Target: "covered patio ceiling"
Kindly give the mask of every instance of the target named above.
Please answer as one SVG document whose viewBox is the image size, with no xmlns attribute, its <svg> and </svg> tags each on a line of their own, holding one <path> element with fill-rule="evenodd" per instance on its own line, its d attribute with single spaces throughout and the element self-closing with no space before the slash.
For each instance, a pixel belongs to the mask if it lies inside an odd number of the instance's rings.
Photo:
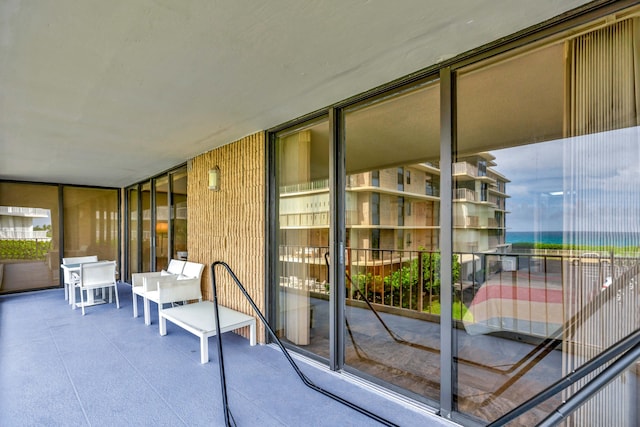
<svg viewBox="0 0 640 427">
<path fill-rule="evenodd" d="M 561 1 L 553 0 L 482 0 L 322 1 L 276 0 L 253 2 L 197 0 L 124 0 L 94 1 L 72 0 L 44 1 L 0 0 L 0 179 L 122 187 L 152 176 L 209 150 L 308 113 L 511 34 L 589 2 L 582 0 Z"/>
</svg>

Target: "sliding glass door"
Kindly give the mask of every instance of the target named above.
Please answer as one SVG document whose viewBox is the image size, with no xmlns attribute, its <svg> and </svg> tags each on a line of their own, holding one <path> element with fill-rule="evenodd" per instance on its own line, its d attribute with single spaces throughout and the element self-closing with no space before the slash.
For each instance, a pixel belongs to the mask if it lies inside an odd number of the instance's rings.
<svg viewBox="0 0 640 427">
<path fill-rule="evenodd" d="M 344 326 L 345 366 L 371 378 L 409 391 L 422 398 L 439 399 L 440 310 L 439 249 L 440 116 L 439 111 L 440 94 L 438 81 L 427 81 L 348 108 L 344 113 L 345 144 L 346 150 L 345 222 L 346 228 Z"/>
<path fill-rule="evenodd" d="M 170 257 L 169 254 L 169 225 L 170 221 L 169 214 L 169 180 L 168 176 L 163 176 L 154 180 L 155 220 L 155 224 L 154 229 L 155 233 L 155 237 L 154 241 L 155 245 L 155 270 L 159 271 L 167 268 Z"/>
<path fill-rule="evenodd" d="M 138 187 L 137 185 L 126 190 L 127 205 L 126 222 L 125 228 L 127 236 L 126 240 L 127 246 L 126 253 L 129 279 L 131 274 L 140 272 L 140 243 L 141 241 L 139 225 L 140 221 L 140 201 Z"/>
<path fill-rule="evenodd" d="M 169 253 L 171 254 L 171 258 L 185 260 L 188 258 L 187 245 L 187 216 L 188 212 L 187 195 L 187 171 L 185 167 L 170 173 L 171 196 L 170 201 L 170 216 L 171 220 Z"/>
<path fill-rule="evenodd" d="M 330 359 L 330 327 L 329 323 L 331 281 L 329 275 L 330 256 L 329 249 L 330 210 L 329 171 L 329 126 L 326 117 L 277 134 L 275 139 L 277 204 L 276 209 L 276 228 L 277 250 L 275 257 L 277 283 L 274 290 L 275 316 L 275 328 L 283 341 L 298 346 L 301 350 L 325 359 Z"/>
<path fill-rule="evenodd" d="M 127 235 L 128 278 L 133 273 L 139 272 L 158 271 L 165 269 L 171 259 L 179 259 L 184 260 L 188 259 L 187 244 L 187 169 L 183 166 L 145 182 L 126 188 L 127 206 L 127 211 L 125 228 Z"/>
<path fill-rule="evenodd" d="M 119 240 L 118 195 L 117 190 L 65 186 L 63 190 L 64 210 L 64 256 L 69 257 L 93 255 L 97 255 L 99 260 L 118 260 L 119 249 L 118 244 Z"/>
<path fill-rule="evenodd" d="M 138 206 L 141 212 L 140 222 L 138 225 L 141 229 L 141 237 L 140 246 L 141 254 L 140 258 L 141 264 L 141 272 L 155 271 L 152 264 L 152 252 L 153 248 L 152 241 L 154 235 L 152 232 L 152 218 L 151 211 L 152 207 L 151 182 L 146 182 L 141 185 L 139 195 L 140 198 Z"/>
<path fill-rule="evenodd" d="M 5 293 L 59 286 L 60 268 L 60 231 L 59 222 L 60 216 L 58 186 L 0 182 L 0 293 Z"/>
<path fill-rule="evenodd" d="M 638 190 L 640 150 L 637 89 L 640 82 L 632 72 L 639 31 L 629 19 L 610 26 L 522 52 L 513 52 L 459 69 L 457 81 L 457 149 L 454 153 L 453 249 L 461 263 L 461 289 L 454 295 L 467 309 L 462 318 L 463 329 L 456 330 L 456 400 L 459 411 L 492 421 L 575 369 L 638 328 L 638 248 L 640 244 L 640 194 Z M 621 375 L 570 417 L 569 425 L 637 425 L 637 374 L 632 370 Z M 582 386 L 582 382 L 533 409 L 510 424 L 526 426 L 537 424 Z"/>
</svg>

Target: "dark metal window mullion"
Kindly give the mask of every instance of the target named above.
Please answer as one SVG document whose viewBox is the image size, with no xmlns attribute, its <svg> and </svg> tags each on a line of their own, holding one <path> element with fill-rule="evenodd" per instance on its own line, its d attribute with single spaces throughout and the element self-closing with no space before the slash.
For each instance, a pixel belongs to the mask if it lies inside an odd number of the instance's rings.
<svg viewBox="0 0 640 427">
<path fill-rule="evenodd" d="M 331 259 L 330 268 L 330 338 L 330 356 L 329 365 L 331 370 L 340 370 L 344 365 L 345 350 L 344 345 L 345 271 L 345 200 L 346 177 L 344 129 L 341 110 L 334 108 L 329 110 L 330 142 L 329 165 L 330 169 L 329 174 L 330 201 L 332 205 L 330 220 L 330 233 L 329 242 Z"/>
<path fill-rule="evenodd" d="M 453 410 L 453 342 L 452 299 L 452 188 L 452 155 L 455 138 L 454 97 L 454 91 L 451 68 L 447 67 L 440 70 L 440 105 L 441 109 L 440 136 L 440 249 L 441 259 L 440 266 L 441 288 L 441 306 L 440 329 L 441 337 L 440 372 L 440 415 L 449 419 Z"/>
<path fill-rule="evenodd" d="M 266 226 L 265 235 L 267 236 L 266 243 L 267 250 L 265 254 L 265 270 L 271 282 L 266 286 L 265 299 L 265 305 L 268 309 L 267 318 L 270 324 L 275 331 L 278 327 L 277 320 L 277 314 L 279 311 L 277 304 L 277 298 L 279 290 L 279 278 L 277 273 L 278 269 L 280 240 L 278 231 L 279 223 L 279 205 L 277 202 L 277 190 L 278 188 L 276 178 L 277 171 L 276 156 L 276 136 L 275 132 L 269 132 L 265 138 L 266 152 L 267 176 L 265 177 L 267 185 L 266 192 L 266 218 L 270 219 L 265 222 Z M 272 338 L 265 329 L 265 338 L 267 342 L 271 342 Z"/>
</svg>

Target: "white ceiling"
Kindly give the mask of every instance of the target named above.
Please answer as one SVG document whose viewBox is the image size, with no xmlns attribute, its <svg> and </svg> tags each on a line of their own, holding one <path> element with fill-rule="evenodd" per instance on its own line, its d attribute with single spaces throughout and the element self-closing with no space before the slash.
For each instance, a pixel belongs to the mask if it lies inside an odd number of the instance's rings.
<svg viewBox="0 0 640 427">
<path fill-rule="evenodd" d="M 589 2 L 582 0 L 396 0 L 336 0 L 314 1 L 290 0 L 249 1 L 227 0 L 58 0 L 54 1 L 0 0 L 0 179 L 122 187 L 152 176 L 209 150 L 279 124 L 432 65 L 440 61 L 511 34 Z"/>
</svg>

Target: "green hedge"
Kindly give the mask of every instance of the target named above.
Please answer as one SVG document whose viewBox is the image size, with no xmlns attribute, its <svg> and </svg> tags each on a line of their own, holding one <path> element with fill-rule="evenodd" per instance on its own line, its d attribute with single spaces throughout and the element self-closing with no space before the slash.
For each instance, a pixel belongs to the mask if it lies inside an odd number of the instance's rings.
<svg viewBox="0 0 640 427">
<path fill-rule="evenodd" d="M 630 252 L 636 253 L 640 251 L 640 247 L 633 246 L 627 247 L 619 247 L 611 245 L 607 246 L 582 245 L 574 244 L 558 244 L 534 242 L 518 242 L 512 244 L 512 249 L 517 252 L 519 250 L 529 250 L 533 249 L 544 250 L 568 250 L 588 252 L 612 252 L 616 254 L 624 254 Z"/>
<path fill-rule="evenodd" d="M 51 247 L 51 241 L 41 240 L 0 240 L 0 259 L 13 260 L 44 260 Z"/>
</svg>

